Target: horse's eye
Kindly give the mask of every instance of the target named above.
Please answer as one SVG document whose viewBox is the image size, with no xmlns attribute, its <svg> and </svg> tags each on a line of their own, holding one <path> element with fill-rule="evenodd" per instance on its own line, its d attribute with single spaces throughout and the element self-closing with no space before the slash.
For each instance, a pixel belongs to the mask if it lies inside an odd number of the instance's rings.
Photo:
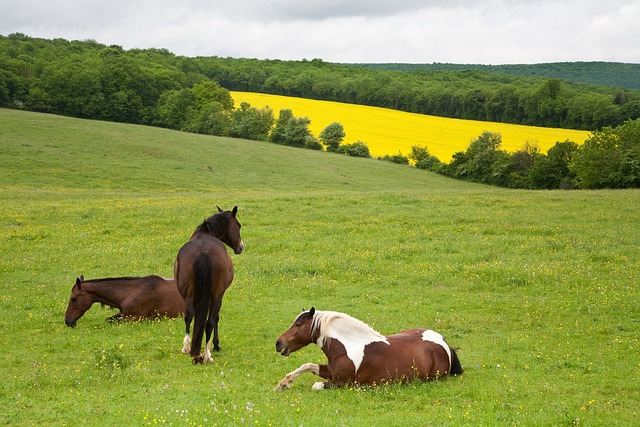
<svg viewBox="0 0 640 427">
<path fill-rule="evenodd" d="M 296 327 L 300 328 L 302 325 L 298 322 L 296 322 L 295 325 Z"/>
</svg>

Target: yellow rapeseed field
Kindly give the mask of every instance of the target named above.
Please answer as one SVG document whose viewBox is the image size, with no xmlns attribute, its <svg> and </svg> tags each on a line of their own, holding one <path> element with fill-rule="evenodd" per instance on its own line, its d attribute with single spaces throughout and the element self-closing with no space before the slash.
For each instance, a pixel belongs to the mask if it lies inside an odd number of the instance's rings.
<svg viewBox="0 0 640 427">
<path fill-rule="evenodd" d="M 307 117 L 311 120 L 310 129 L 316 137 L 328 125 L 333 122 L 340 122 L 344 127 L 346 136 L 343 143 L 352 143 L 359 140 L 367 144 L 373 157 L 402 153 L 407 156 L 413 145 L 426 146 L 431 154 L 446 162 L 450 161 L 453 154 L 459 151 L 465 151 L 469 144 L 485 131 L 497 132 L 502 135 L 502 149 L 512 152 L 522 149 L 527 142 L 534 144 L 544 153 L 558 141 L 571 140 L 581 145 L 591 132 L 585 131 L 539 127 L 447 118 L 403 112 L 389 109 L 274 95 L 231 91 L 236 108 L 243 102 L 248 102 L 252 107 L 261 108 L 268 106 L 274 110 L 274 114 L 277 119 L 280 109 L 291 109 L 295 117 Z"/>
</svg>

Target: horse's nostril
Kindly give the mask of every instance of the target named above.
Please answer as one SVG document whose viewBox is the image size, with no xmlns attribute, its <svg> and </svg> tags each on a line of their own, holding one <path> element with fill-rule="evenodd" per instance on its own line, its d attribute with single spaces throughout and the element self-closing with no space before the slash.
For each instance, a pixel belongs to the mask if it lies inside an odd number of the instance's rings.
<svg viewBox="0 0 640 427">
<path fill-rule="evenodd" d="M 279 340 L 277 340 L 276 343 L 276 349 L 279 349 L 281 345 L 281 341 Z"/>
</svg>

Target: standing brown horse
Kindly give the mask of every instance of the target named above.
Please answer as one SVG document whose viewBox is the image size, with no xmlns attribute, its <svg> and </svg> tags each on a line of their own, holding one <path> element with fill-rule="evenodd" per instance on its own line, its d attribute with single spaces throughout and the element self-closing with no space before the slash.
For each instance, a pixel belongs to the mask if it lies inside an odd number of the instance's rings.
<svg viewBox="0 0 640 427">
<path fill-rule="evenodd" d="M 404 382 L 416 379 L 425 381 L 439 378 L 449 375 L 460 375 L 463 371 L 455 350 L 446 343 L 440 334 L 426 329 L 411 329 L 389 336 L 382 335 L 361 321 L 343 313 L 328 311 L 317 311 L 313 308 L 298 315 L 291 327 L 276 340 L 276 350 L 285 357 L 314 341 L 321 348 L 328 360 L 328 365 L 307 363 L 286 375 L 274 390 L 283 390 L 289 387 L 298 376 L 306 372 L 311 372 L 329 381 L 315 383 L 313 389 L 317 390 L 332 387 L 341 387 L 347 384 L 377 385 L 389 382 Z"/>
<path fill-rule="evenodd" d="M 220 310 L 224 293 L 231 283 L 234 276 L 233 264 L 224 244 L 232 248 L 235 254 L 240 254 L 245 247 L 240 234 L 241 226 L 236 217 L 237 206 L 230 211 L 223 211 L 218 207 L 218 212 L 198 226 L 187 243 L 179 251 L 174 266 L 174 274 L 178 289 L 186 304 L 185 321 L 186 331 L 182 352 L 191 355 L 193 363 L 212 362 L 211 353 L 211 334 L 213 329 L 213 350 L 219 351 L 218 323 Z M 206 333 L 206 352 L 201 355 L 203 332 Z M 193 343 L 189 336 L 190 326 L 193 317 L 194 322 Z"/>
<path fill-rule="evenodd" d="M 184 301 L 178 291 L 174 279 L 164 279 L 155 275 L 141 277 L 127 277 L 94 279 L 85 281 L 84 276 L 77 278 L 72 290 L 65 317 L 65 323 L 71 327 L 75 327 L 78 319 L 96 302 L 101 303 L 120 310 L 116 315 L 112 316 L 107 320 L 133 320 L 158 317 L 178 317 L 186 311 Z"/>
</svg>

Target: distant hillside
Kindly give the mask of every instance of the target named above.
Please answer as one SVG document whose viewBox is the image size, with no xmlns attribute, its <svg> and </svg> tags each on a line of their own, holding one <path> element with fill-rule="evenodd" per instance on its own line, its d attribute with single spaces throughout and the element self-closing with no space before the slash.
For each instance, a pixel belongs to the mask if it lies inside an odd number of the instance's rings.
<svg viewBox="0 0 640 427">
<path fill-rule="evenodd" d="M 498 65 L 462 64 L 434 63 L 430 64 L 387 63 L 381 64 L 351 64 L 377 70 L 430 71 L 459 71 L 472 70 L 518 76 L 529 76 L 553 78 L 588 84 L 640 90 L 640 64 L 619 63 L 611 62 L 560 62 L 558 63 L 524 64 Z"/>
<path fill-rule="evenodd" d="M 319 59 L 291 61 L 204 57 L 188 58 L 175 55 L 165 49 L 125 49 L 116 45 L 109 46 L 93 41 L 41 40 L 17 33 L 0 37 L 0 107 L 22 109 L 85 118 L 151 125 L 203 133 L 224 135 L 226 127 L 221 125 L 220 116 L 210 112 L 221 108 L 228 113 L 233 107 L 228 91 L 254 92 L 379 107 L 426 115 L 481 121 L 590 131 L 620 125 L 629 120 L 640 118 L 640 90 L 580 83 L 560 78 L 516 75 L 476 70 L 427 70 L 428 65 L 373 65 L 369 67 L 424 67 L 422 71 L 409 72 L 330 63 Z M 590 74 L 574 68 L 574 74 Z M 466 67 L 444 64 L 437 67 Z M 625 74 L 609 70 L 608 75 Z M 604 71 L 591 75 L 605 75 Z M 203 113 L 205 107 L 212 111 Z M 575 67 L 569 64 L 564 69 Z"/>
</svg>

